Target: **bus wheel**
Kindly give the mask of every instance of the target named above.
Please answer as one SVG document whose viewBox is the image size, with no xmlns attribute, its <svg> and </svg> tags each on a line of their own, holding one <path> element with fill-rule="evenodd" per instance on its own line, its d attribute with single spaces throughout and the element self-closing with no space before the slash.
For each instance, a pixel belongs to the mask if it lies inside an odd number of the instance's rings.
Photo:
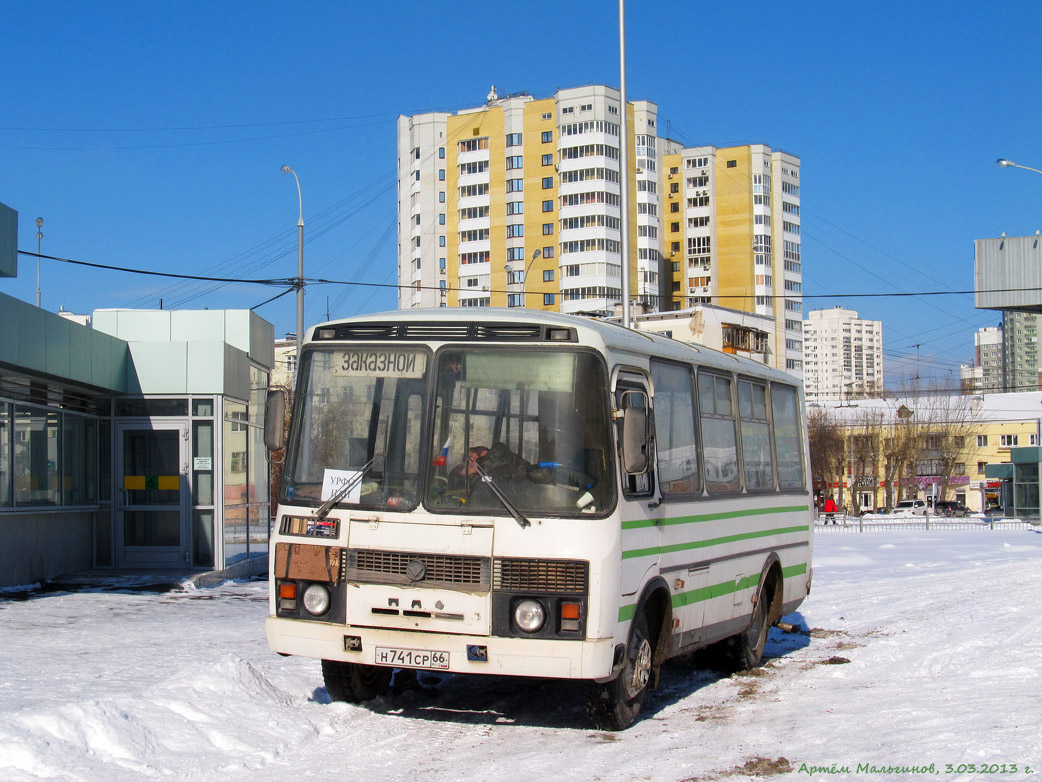
<svg viewBox="0 0 1042 782">
<path fill-rule="evenodd" d="M 587 702 L 589 716 L 595 727 L 612 731 L 624 730 L 634 724 L 644 701 L 651 675 L 653 663 L 653 651 L 646 615 L 642 612 L 634 621 L 631 640 L 624 658 L 624 665 L 617 678 L 609 683 L 592 685 Z"/>
<path fill-rule="evenodd" d="M 754 608 L 749 627 L 745 632 L 728 639 L 729 664 L 730 669 L 734 671 L 746 670 L 758 667 L 762 661 L 765 644 L 769 633 L 769 625 L 768 618 L 770 601 L 766 590 L 761 590 Z"/>
<path fill-rule="evenodd" d="M 322 660 L 323 679 L 330 697 L 334 701 L 357 703 L 367 701 L 384 694 L 388 691 L 393 672 L 393 667 L 375 666 L 327 660 Z"/>
</svg>

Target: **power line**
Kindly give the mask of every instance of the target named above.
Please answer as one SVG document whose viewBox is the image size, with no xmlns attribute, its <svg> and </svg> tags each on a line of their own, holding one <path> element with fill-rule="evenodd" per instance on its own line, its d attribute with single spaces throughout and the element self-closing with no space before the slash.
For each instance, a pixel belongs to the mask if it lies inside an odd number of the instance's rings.
<svg viewBox="0 0 1042 782">
<path fill-rule="evenodd" d="M 179 274 L 121 267 L 54 256 L 29 251 L 17 250 L 19 255 L 121 272 L 202 281 L 232 283 L 239 282 L 274 285 L 291 284 L 296 278 L 281 278 L 249 279 Z M 823 298 L 889 298 L 949 296 L 983 293 L 1042 292 L 1042 287 L 1022 287 L 1010 289 L 897 292 L 877 293 L 821 293 L 817 294 L 799 293 L 802 298 L 818 299 Z M 387 283 L 376 283 L 320 278 L 305 278 L 306 284 L 335 284 L 417 289 L 415 285 L 403 285 Z M 756 293 L 718 294 L 706 297 L 721 300 L 744 300 L 757 298 Z M 456 287 L 420 286 L 420 290 L 466 291 L 470 288 Z M 508 293 L 507 289 L 493 289 L 490 293 Z"/>
<path fill-rule="evenodd" d="M 17 254 L 100 269 L 143 275 L 204 281 L 217 282 L 242 283 L 273 285 L 292 285 L 297 278 L 279 278 L 257 279 L 227 278 L 192 275 L 136 269 L 96 263 L 28 252 L 19 250 Z"/>
</svg>

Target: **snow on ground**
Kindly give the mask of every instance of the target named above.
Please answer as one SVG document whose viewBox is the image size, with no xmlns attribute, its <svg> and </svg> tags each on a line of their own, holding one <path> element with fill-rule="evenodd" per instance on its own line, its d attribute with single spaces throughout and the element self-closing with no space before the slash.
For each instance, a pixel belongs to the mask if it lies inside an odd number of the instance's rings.
<svg viewBox="0 0 1042 782">
<path fill-rule="evenodd" d="M 316 661 L 271 654 L 265 641 L 266 583 L 251 582 L 159 593 L 125 589 L 0 595 L 0 780 L 418 780 L 737 780 L 766 778 L 937 779 L 1023 779 L 1042 772 L 1042 613 L 1042 532 L 981 529 L 850 533 L 832 530 L 816 535 L 813 594 L 789 619 L 810 633 L 772 632 L 764 669 L 723 679 L 686 661 L 668 663 L 638 725 L 614 735 L 589 728 L 579 685 L 553 681 L 420 674 L 419 683 L 397 682 L 399 692 L 360 707 L 329 702 Z M 938 774 L 886 771 L 886 767 L 931 766 Z M 812 768 L 834 766 L 850 774 L 824 774 Z"/>
</svg>

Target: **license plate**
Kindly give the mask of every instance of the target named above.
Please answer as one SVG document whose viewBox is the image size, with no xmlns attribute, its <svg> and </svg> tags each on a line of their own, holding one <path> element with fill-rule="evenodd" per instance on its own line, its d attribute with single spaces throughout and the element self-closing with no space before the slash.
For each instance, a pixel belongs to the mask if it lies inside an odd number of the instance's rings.
<svg viewBox="0 0 1042 782">
<path fill-rule="evenodd" d="M 417 650 L 381 647 L 375 647 L 375 663 L 379 665 L 398 667 L 433 669 L 449 669 L 449 653 L 445 651 Z"/>
</svg>

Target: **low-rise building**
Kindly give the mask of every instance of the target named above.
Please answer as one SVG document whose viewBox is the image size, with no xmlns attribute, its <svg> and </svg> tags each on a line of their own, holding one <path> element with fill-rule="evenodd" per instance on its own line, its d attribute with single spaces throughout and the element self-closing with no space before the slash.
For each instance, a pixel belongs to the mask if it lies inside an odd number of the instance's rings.
<svg viewBox="0 0 1042 782">
<path fill-rule="evenodd" d="M 823 497 L 829 494 L 853 512 L 892 506 L 900 499 L 953 500 L 966 504 L 971 510 L 982 511 L 1001 502 L 1000 482 L 987 476 L 989 465 L 1010 463 L 1013 448 L 1039 445 L 1039 430 L 1042 417 L 1042 392 L 969 396 L 925 393 L 914 396 L 813 404 L 807 409 L 811 432 L 811 457 L 816 494 Z M 841 459 L 816 454 L 815 440 L 824 441 L 829 429 L 838 433 L 843 445 Z"/>
</svg>

